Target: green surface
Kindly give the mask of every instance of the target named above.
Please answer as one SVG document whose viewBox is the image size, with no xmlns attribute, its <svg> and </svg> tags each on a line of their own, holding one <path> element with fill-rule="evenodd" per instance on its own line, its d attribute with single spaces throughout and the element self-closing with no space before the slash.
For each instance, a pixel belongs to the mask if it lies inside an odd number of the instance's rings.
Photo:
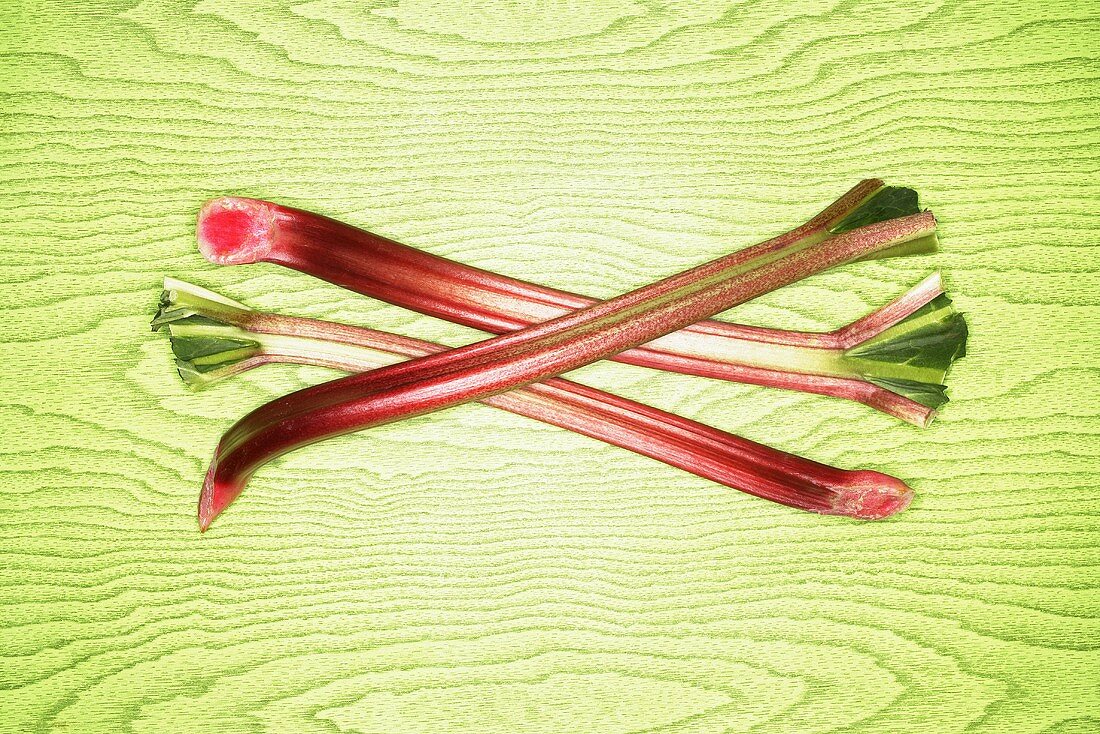
<svg viewBox="0 0 1100 734">
<path fill-rule="evenodd" d="M 1089 2 L 835 2 L 707 4 L 634 1 L 481 4 L 320 0 L 273 9 L 216 0 L 198 3 L 4 3 L 0 15 L 0 245 L 3 249 L 0 332 L 0 731 L 139 732 L 1087 732 L 1100 726 L 1097 311 L 1098 95 L 1100 27 Z M 194 515 L 200 481 L 218 435 L 250 407 L 330 375 L 318 369 L 270 368 L 196 396 L 185 391 L 174 371 L 166 338 L 148 332 L 164 273 L 207 285 L 254 306 L 346 320 L 460 345 L 476 333 L 370 301 L 272 266 L 215 269 L 194 248 L 194 215 L 205 197 L 237 192 L 319 210 L 451 257 L 547 284 L 607 296 L 776 233 L 806 217 L 867 174 L 917 187 L 943 223 L 941 255 L 851 266 L 741 306 L 735 315 L 750 323 L 826 329 L 865 312 L 939 267 L 971 327 L 970 353 L 951 375 L 953 403 L 926 432 L 849 403 L 603 364 L 577 372 L 576 378 L 829 463 L 890 471 L 919 492 L 907 514 L 877 525 L 799 514 L 589 440 L 475 405 L 315 446 L 269 465 L 207 535 L 199 536 Z"/>
</svg>

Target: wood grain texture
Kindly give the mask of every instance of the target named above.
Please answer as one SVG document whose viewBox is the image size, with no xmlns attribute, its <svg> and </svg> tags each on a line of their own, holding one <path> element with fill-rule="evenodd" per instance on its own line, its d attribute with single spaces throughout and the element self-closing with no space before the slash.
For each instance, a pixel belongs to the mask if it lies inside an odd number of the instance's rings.
<svg viewBox="0 0 1100 734">
<path fill-rule="evenodd" d="M 0 732 L 993 732 L 1070 734 L 1100 727 L 1100 538 L 1097 202 L 1100 17 L 1086 2 L 662 2 L 634 0 L 485 3 L 323 0 L 256 7 L 228 0 L 135 2 L 19 2 L 0 6 L 0 246 L 4 254 L 0 295 Z M 602 364 L 575 373 L 576 378 L 829 463 L 890 471 L 917 488 L 915 506 L 894 521 L 871 524 L 811 516 L 753 499 L 606 445 L 475 405 L 311 447 L 268 466 L 207 536 L 197 533 L 193 510 L 212 446 L 236 416 L 281 393 L 331 376 L 319 369 L 270 368 L 195 396 L 174 375 L 166 340 L 147 331 L 164 273 L 212 286 L 255 306 L 356 322 L 459 345 L 478 335 L 269 266 L 214 269 L 195 250 L 193 219 L 204 198 L 233 192 L 318 210 L 451 257 L 554 286 L 608 296 L 784 230 L 869 174 L 917 187 L 943 223 L 941 255 L 843 268 L 739 307 L 739 320 L 782 327 L 831 328 L 886 300 L 938 267 L 972 326 L 971 353 L 951 374 L 953 401 L 933 428 L 922 432 L 854 404 Z"/>
</svg>

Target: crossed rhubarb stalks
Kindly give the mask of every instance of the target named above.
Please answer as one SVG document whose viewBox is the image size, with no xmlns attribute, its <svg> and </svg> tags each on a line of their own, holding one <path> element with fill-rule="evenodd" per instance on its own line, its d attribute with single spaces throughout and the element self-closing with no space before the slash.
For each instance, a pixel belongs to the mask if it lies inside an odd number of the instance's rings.
<svg viewBox="0 0 1100 734">
<path fill-rule="evenodd" d="M 209 290 L 167 278 L 153 329 L 167 328 L 182 379 L 196 389 L 264 364 L 285 362 L 333 367 L 354 374 L 286 395 L 245 415 L 221 438 L 200 493 L 199 521 L 202 531 L 239 495 L 254 471 L 275 457 L 320 440 L 475 400 L 591 436 L 754 495 L 809 511 L 868 519 L 884 518 L 909 506 L 913 491 L 900 480 L 875 471 L 837 469 L 741 438 L 685 418 L 558 377 L 585 364 L 608 358 L 644 367 L 852 399 L 924 428 L 947 399 L 943 380 L 950 364 L 964 353 L 967 329 L 935 273 L 891 303 L 836 331 L 821 333 L 768 329 L 707 319 L 738 304 L 831 267 L 864 259 L 928 253 L 936 250 L 935 217 L 919 209 L 915 191 L 865 180 L 809 221 L 790 232 L 603 302 L 462 265 L 317 214 L 254 199 L 226 197 L 207 202 L 198 218 L 198 243 L 203 255 L 216 264 L 278 263 L 366 295 L 500 335 L 457 349 L 362 327 L 256 311 Z"/>
</svg>

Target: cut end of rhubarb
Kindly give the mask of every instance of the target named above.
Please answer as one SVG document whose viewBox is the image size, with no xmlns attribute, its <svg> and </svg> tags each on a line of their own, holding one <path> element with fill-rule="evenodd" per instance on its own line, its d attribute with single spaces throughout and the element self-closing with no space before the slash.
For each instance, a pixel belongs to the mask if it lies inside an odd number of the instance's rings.
<svg viewBox="0 0 1100 734">
<path fill-rule="evenodd" d="M 929 211 L 922 211 L 919 205 L 917 192 L 909 187 L 887 186 L 876 180 L 867 180 L 858 188 L 879 185 L 853 209 L 842 218 L 827 227 L 830 234 L 837 235 L 852 231 L 862 227 L 923 214 L 930 224 L 927 231 L 889 248 L 862 255 L 858 260 L 873 260 L 934 253 L 939 248 L 935 232 L 935 220 Z"/>
<path fill-rule="evenodd" d="M 200 532 L 205 532 L 214 520 L 236 497 L 240 493 L 217 483 L 216 477 L 218 463 L 216 457 L 208 471 L 200 495 L 198 510 L 198 519 Z"/>
<path fill-rule="evenodd" d="M 952 364 L 965 355 L 968 329 L 964 316 L 954 309 L 951 298 L 941 293 L 923 305 L 916 308 L 903 319 L 844 352 L 845 358 L 867 381 L 935 411 L 948 402 L 946 376 Z"/>
<path fill-rule="evenodd" d="M 211 262 L 224 265 L 245 264 L 263 261 L 271 249 L 275 232 L 276 206 L 261 200 L 237 197 L 222 197 L 207 202 L 200 211 L 197 224 L 197 239 L 201 253 Z"/>
<path fill-rule="evenodd" d="M 875 179 L 862 182 L 861 186 L 877 187 L 852 210 L 839 221 L 832 224 L 829 228 L 831 234 L 840 234 L 865 226 L 901 217 L 909 216 L 920 212 L 917 192 L 909 187 L 887 186 Z"/>
<path fill-rule="evenodd" d="M 200 389 L 223 378 L 240 373 L 264 363 L 263 350 L 259 336 L 240 326 L 251 322 L 254 312 L 244 305 L 201 287 L 166 277 L 158 311 L 152 323 L 153 330 L 164 329 L 168 331 L 179 374 L 186 384 L 193 389 Z"/>
<path fill-rule="evenodd" d="M 837 496 L 832 509 L 828 514 L 842 515 L 865 520 L 878 520 L 894 515 L 906 509 L 912 501 L 914 495 L 913 490 L 896 478 L 874 471 L 854 471 L 854 481 Z"/>
</svg>

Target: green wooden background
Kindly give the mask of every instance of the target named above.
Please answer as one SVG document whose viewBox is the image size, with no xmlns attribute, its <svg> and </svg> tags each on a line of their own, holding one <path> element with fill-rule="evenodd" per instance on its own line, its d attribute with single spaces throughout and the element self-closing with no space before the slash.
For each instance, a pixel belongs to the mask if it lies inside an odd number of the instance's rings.
<svg viewBox="0 0 1100 734">
<path fill-rule="evenodd" d="M 3 251 L 0 332 L 0 731 L 141 732 L 1088 732 L 1100 726 L 1097 299 L 1099 16 L 1083 2 L 821 1 L 725 3 L 624 0 L 489 3 L 318 0 L 268 7 L 228 0 L 134 2 L 5 2 L 0 13 L 0 247 Z M 237 192 L 319 210 L 465 262 L 605 297 L 786 229 L 869 174 L 917 187 L 942 221 L 941 255 L 843 268 L 744 305 L 735 316 L 751 323 L 821 329 L 838 326 L 940 268 L 972 326 L 971 353 L 951 375 L 953 403 L 926 432 L 849 403 L 602 364 L 577 372 L 579 379 L 826 462 L 885 470 L 913 484 L 919 496 L 907 514 L 875 525 L 806 515 L 731 491 L 620 450 L 477 405 L 314 446 L 264 468 L 238 503 L 203 537 L 193 518 L 200 481 L 217 438 L 240 414 L 279 394 L 332 376 L 318 368 L 268 368 L 199 395 L 186 392 L 173 371 L 166 339 L 147 330 L 164 273 L 195 281 L 257 306 L 360 323 L 460 345 L 478 334 L 368 300 L 272 266 L 215 269 L 194 248 L 194 215 L 205 197 Z"/>
</svg>

